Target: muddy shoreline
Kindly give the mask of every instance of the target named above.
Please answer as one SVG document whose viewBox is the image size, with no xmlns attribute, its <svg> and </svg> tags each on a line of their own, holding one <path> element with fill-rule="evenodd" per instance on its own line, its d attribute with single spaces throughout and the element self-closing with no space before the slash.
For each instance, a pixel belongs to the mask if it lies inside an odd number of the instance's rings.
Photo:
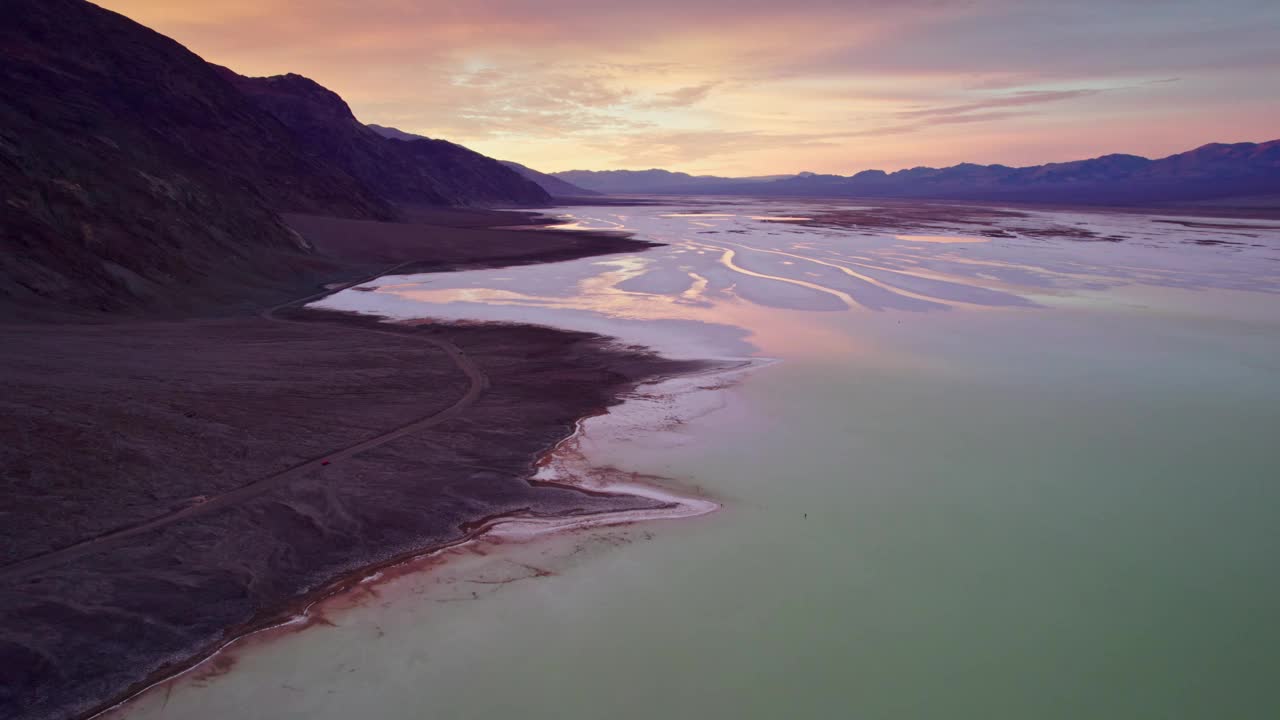
<svg viewBox="0 0 1280 720">
<path fill-rule="evenodd" d="M 584 462 L 576 445 L 588 420 L 607 414 L 610 407 L 603 406 L 578 418 L 572 431 L 538 456 L 526 481 L 533 487 L 561 488 L 597 498 L 624 500 L 648 496 L 656 504 L 627 511 L 607 510 L 595 513 L 558 517 L 537 517 L 522 511 L 493 515 L 462 524 L 463 537 L 431 547 L 412 550 L 355 570 L 302 595 L 272 616 L 265 616 L 248 625 L 230 630 L 228 639 L 184 663 L 159 671 L 124 694 L 119 701 L 84 718 L 125 718 L 129 704 L 195 672 L 199 682 L 231 672 L 240 654 L 257 644 L 271 642 L 282 635 L 301 632 L 318 625 L 333 625 L 330 613 L 380 596 L 376 588 L 408 575 L 427 573 L 445 566 L 458 551 L 489 556 L 503 546 L 553 534 L 574 534 L 607 528 L 617 528 L 660 519 L 690 518 L 714 512 L 720 504 L 687 489 L 674 492 L 663 487 L 666 478 L 639 476 L 609 468 L 592 468 L 588 475 L 571 482 L 560 473 L 554 478 L 539 476 L 553 465 L 567 462 L 578 465 Z M 636 385 L 657 386 L 671 380 L 692 380 L 708 375 L 716 378 L 737 375 L 760 365 L 755 362 L 705 362 L 683 364 L 672 371 L 650 377 Z M 370 317 L 323 311 L 303 311 L 362 324 L 369 322 Z M 598 475 L 616 475 L 626 480 L 605 485 L 623 490 L 603 489 Z M 533 527 L 522 532 L 505 529 L 509 525 Z M 625 492 L 639 488 L 645 496 Z"/>
<path fill-rule="evenodd" d="M 483 518 L 464 524 L 462 528 L 467 534 L 453 541 L 407 551 L 351 571 L 330 581 L 327 585 L 303 593 L 273 614 L 266 614 L 242 626 L 228 629 L 225 637 L 187 659 L 159 669 L 126 690 L 110 703 L 78 715 L 86 720 L 103 716 L 124 708 L 130 701 L 156 687 L 177 679 L 211 661 L 217 663 L 219 654 L 259 633 L 273 631 L 301 632 L 314 625 L 328 623 L 323 614 L 311 613 L 314 606 L 370 583 L 375 576 L 379 582 L 397 575 L 387 575 L 388 571 L 398 567 L 414 565 L 408 572 L 422 571 L 431 565 L 434 557 L 449 550 L 481 540 L 494 541 L 487 536 L 506 521 L 530 518 L 519 511 Z M 621 513 L 613 511 L 603 511 L 574 518 L 588 523 L 598 518 L 602 524 L 617 525 L 631 524 L 638 520 L 623 519 L 611 521 L 611 517 Z M 623 498 L 627 495 L 579 489 L 582 493 L 603 497 Z M 530 483 L 574 489 L 564 483 Z M 231 668 L 232 660 L 216 672 L 220 674 Z"/>
<path fill-rule="evenodd" d="M 282 307 L 288 325 L 234 311 L 177 321 L 129 318 L 106 321 L 1 325 L 0 381 L 10 409 L 0 427 L 5 493 L 0 512 L 8 521 L 0 546 L 0 563 L 7 566 L 227 492 L 279 467 L 361 439 L 455 401 L 465 379 L 445 354 L 417 338 L 445 338 L 482 367 L 491 384 L 462 416 L 316 470 L 262 496 L 153 531 L 27 576 L 0 579 L 0 715 L 33 718 L 91 717 L 164 678 L 182 672 L 238 638 L 295 617 L 301 608 L 357 584 L 374 571 L 469 540 L 510 518 L 586 518 L 659 507 L 655 500 L 530 481 L 542 456 L 573 433 L 580 420 L 615 405 L 640 382 L 699 369 L 698 363 L 672 361 L 592 335 L 530 326 L 383 324 L 372 318 Z M 511 222 L 509 213 L 476 219 L 463 213 L 450 225 L 353 227 L 321 218 L 304 235 L 316 238 L 328 279 L 365 277 L 369 265 L 412 260 L 414 271 L 500 266 L 641 249 L 649 243 L 587 233 L 493 230 L 484 223 Z M 439 242 L 422 242 L 428 230 Z"/>
</svg>

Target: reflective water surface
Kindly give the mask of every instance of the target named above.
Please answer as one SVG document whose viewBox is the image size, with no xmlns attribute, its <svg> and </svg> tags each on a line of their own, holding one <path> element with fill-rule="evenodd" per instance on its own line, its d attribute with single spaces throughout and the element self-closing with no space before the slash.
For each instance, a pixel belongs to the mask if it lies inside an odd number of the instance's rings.
<svg viewBox="0 0 1280 720">
<path fill-rule="evenodd" d="M 757 360 L 748 371 L 669 382 L 643 391 L 612 414 L 589 420 L 546 470 L 570 474 L 607 466 L 723 506 L 711 515 L 479 543 L 424 560 L 314 609 L 323 620 L 302 632 L 267 633 L 117 711 L 135 718 L 603 718 L 1267 718 L 1280 716 L 1273 680 L 1280 663 L 1280 446 L 1280 232 L 1263 227 L 1199 228 L 1142 215 L 1040 212 L 961 223 L 941 215 L 895 228 L 823 221 L 840 205 L 725 201 L 646 207 L 566 208 L 564 222 L 578 227 L 627 230 L 669 245 L 642 253 L 505 269 L 389 278 L 329 298 L 323 305 L 399 318 L 518 321 L 595 331 L 676 356 Z"/>
</svg>

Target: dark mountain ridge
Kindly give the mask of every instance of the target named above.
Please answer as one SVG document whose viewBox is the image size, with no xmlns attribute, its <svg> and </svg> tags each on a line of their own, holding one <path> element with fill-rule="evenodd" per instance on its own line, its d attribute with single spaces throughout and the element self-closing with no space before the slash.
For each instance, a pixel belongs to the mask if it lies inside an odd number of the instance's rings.
<svg viewBox="0 0 1280 720">
<path fill-rule="evenodd" d="M 5 0 L 0 32 L 0 234 L 0 304 L 55 303 L 95 309 L 114 309 L 143 302 L 160 286 L 193 282 L 217 267 L 258 250 L 298 251 L 300 239 L 279 220 L 275 209 L 336 213 L 351 217 L 386 218 L 395 210 L 334 166 L 296 151 L 290 130 L 258 109 L 203 61 L 177 43 L 123 17 L 77 0 Z"/>
<path fill-rule="evenodd" d="M 260 78 L 243 77 L 225 68 L 219 68 L 225 77 L 258 105 L 288 127 L 310 155 L 328 159 L 381 196 L 399 203 L 462 206 L 502 204 L 530 205 L 547 203 L 551 197 L 542 189 L 499 162 L 454 143 L 428 138 L 390 139 L 359 122 L 341 97 L 310 79 L 294 74 Z"/>
<path fill-rule="evenodd" d="M 1211 144 L 1156 160 L 1117 153 L 1085 160 L 1023 167 L 966 163 L 944 168 L 918 167 L 889 173 L 871 169 L 849 176 L 803 173 L 779 179 L 698 177 L 660 170 L 634 171 L 568 171 L 553 175 L 599 191 L 621 193 L 707 194 L 834 197 L 843 196 L 1015 201 L 1110 205 L 1137 205 L 1280 194 L 1280 140 L 1261 143 Z"/>
<path fill-rule="evenodd" d="M 248 79 L 209 64 L 178 43 L 120 15 L 79 0 L 0 0 L 0 193 L 0 314 L 17 317 L 42 308 L 108 311 L 159 307 L 176 312 L 204 287 L 246 286 L 315 263 L 303 241 L 277 214 L 286 211 L 385 221 L 401 216 L 397 204 L 475 205 L 482 204 L 523 205 L 546 202 L 548 195 L 496 161 L 444 141 L 397 142 L 384 139 L 357 123 L 341 97 L 304 78 Z"/>
<path fill-rule="evenodd" d="M 552 197 L 565 198 L 594 196 L 600 193 L 577 186 L 548 174 L 540 172 L 516 162 L 510 161 L 498 161 L 503 165 L 536 184 Z M 403 131 L 397 128 L 368 123 L 366 127 L 385 138 L 409 142 L 424 140 L 432 141 L 428 137 Z"/>
<path fill-rule="evenodd" d="M 500 161 L 505 165 L 528 179 L 536 183 L 554 197 L 563 198 L 579 198 L 602 195 L 601 193 L 578 186 L 549 174 L 543 173 L 513 161 Z"/>
<path fill-rule="evenodd" d="M 731 185 L 746 185 L 762 183 L 791 176 L 775 176 L 734 178 L 715 176 L 696 176 L 685 173 L 654 168 L 640 171 L 622 170 L 600 171 L 574 170 L 551 173 L 552 176 L 584 188 L 604 193 L 654 193 L 697 194 L 702 187 L 715 189 Z"/>
<path fill-rule="evenodd" d="M 421 139 L 430 139 L 427 136 L 406 132 L 394 127 L 384 126 L 378 124 L 370 123 L 365 126 L 384 137 L 396 140 L 409 141 Z"/>
</svg>

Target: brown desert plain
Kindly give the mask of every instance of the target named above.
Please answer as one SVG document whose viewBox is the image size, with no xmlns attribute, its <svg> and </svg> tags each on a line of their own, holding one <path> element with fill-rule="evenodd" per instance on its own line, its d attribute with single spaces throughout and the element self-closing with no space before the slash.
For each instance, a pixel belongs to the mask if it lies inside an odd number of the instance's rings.
<svg viewBox="0 0 1280 720">
<path fill-rule="evenodd" d="M 151 315 L 65 317 L 61 323 L 11 321 L 0 327 L 3 466 L 9 489 L 0 499 L 0 622 L 6 642 L 0 645 L 0 708 L 8 718 L 85 717 L 194 662 L 238 636 L 283 621 L 317 598 L 357 581 L 372 569 L 468 538 L 500 516 L 578 516 L 650 507 L 653 499 L 592 494 L 529 482 L 538 457 L 572 432 L 579 418 L 602 411 L 642 381 L 695 368 L 586 334 L 525 326 L 380 323 L 375 319 L 300 308 L 301 303 L 384 272 L 441 271 L 565 259 L 646 247 L 625 236 L 541 229 L 506 229 L 540 222 L 528 213 L 435 209 L 415 211 L 407 224 L 289 215 L 288 220 L 317 250 L 307 267 L 248 291 L 203 287 L 172 306 L 195 307 L 179 318 L 161 302 Z"/>
</svg>

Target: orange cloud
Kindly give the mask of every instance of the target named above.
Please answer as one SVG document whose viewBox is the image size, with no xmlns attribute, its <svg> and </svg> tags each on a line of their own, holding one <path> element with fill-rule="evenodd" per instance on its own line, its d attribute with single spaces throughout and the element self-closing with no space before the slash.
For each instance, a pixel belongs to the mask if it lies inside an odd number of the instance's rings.
<svg viewBox="0 0 1280 720">
<path fill-rule="evenodd" d="M 1280 111 L 1280 48 L 1273 42 L 1280 23 L 1280 5 L 1224 0 L 1211 8 L 1188 0 L 1171 0 L 1156 13 L 1148 4 L 1085 0 L 1069 3 L 1028 0 L 974 0 L 970 2 L 838 0 L 656 0 L 628 3 L 593 0 L 493 0 L 465 3 L 410 0 L 228 0 L 197 5 L 176 0 L 105 0 L 101 3 L 175 38 L 210 60 L 255 75 L 299 72 L 343 94 L 361 119 L 459 142 L 491 155 L 547 170 L 661 166 L 693 172 L 767 174 L 800 171 L 837 172 L 971 161 L 1016 164 L 1062 160 L 1120 150 L 1158 156 L 1207 142 L 1269 139 Z"/>
</svg>

